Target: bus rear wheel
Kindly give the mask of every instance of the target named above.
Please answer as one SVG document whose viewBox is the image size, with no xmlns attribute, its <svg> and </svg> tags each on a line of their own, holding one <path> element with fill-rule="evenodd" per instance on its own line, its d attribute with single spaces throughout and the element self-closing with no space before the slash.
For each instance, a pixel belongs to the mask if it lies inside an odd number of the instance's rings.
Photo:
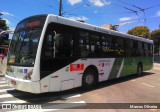
<svg viewBox="0 0 160 112">
<path fill-rule="evenodd" d="M 86 89 L 94 87 L 95 84 L 96 86 L 97 80 L 97 74 L 95 70 L 92 69 L 88 69 L 84 72 L 82 80 L 82 88 Z"/>
<path fill-rule="evenodd" d="M 142 75 L 143 71 L 143 69 L 142 64 L 138 64 L 137 69 L 137 74 L 138 76 Z"/>
</svg>

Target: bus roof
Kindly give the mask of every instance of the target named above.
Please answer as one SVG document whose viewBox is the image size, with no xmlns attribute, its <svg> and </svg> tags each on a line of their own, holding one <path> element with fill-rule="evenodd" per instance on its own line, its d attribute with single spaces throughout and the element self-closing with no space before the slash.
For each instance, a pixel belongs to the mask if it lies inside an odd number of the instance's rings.
<svg viewBox="0 0 160 112">
<path fill-rule="evenodd" d="M 89 24 L 80 22 L 78 21 L 73 20 L 59 16 L 51 14 L 48 14 L 48 18 L 46 19 L 48 19 L 48 23 L 49 23 L 53 22 L 62 24 L 71 26 L 84 29 L 94 31 L 103 33 L 117 36 L 131 39 L 140 41 L 149 43 L 153 43 L 153 40 L 148 39 L 136 36 L 130 35 L 125 33 L 117 32 L 119 31 L 109 30 L 104 28 Z M 36 15 L 39 16 L 41 15 Z"/>
</svg>

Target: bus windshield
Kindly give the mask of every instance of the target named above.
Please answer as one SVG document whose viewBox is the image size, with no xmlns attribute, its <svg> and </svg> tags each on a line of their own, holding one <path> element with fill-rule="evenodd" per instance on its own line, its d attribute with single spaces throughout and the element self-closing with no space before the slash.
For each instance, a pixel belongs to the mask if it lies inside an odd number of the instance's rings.
<svg viewBox="0 0 160 112">
<path fill-rule="evenodd" d="M 11 42 L 8 55 L 8 64 L 12 65 L 27 66 L 33 66 L 34 64 L 35 59 L 37 51 L 39 41 L 44 24 L 45 19 L 42 17 L 33 17 L 35 18 L 30 18 L 23 21 L 18 24 L 15 31 L 13 36 Z"/>
</svg>

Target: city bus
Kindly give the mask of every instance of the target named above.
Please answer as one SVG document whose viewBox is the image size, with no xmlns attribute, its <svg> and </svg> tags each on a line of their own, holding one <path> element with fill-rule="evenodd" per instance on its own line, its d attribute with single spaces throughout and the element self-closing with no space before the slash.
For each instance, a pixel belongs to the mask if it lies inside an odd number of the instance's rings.
<svg viewBox="0 0 160 112">
<path fill-rule="evenodd" d="M 51 92 L 55 92 L 62 91 L 78 87 L 88 88 L 92 87 L 99 82 L 121 77 L 133 74 L 142 75 L 143 71 L 152 69 L 153 65 L 153 41 L 145 38 L 134 36 L 116 31 L 110 30 L 89 24 L 76 21 L 50 14 L 44 15 L 38 15 L 29 17 L 25 19 L 18 23 L 15 30 L 9 47 L 9 51 L 7 57 L 6 78 L 8 85 L 18 90 L 37 94 L 40 93 Z"/>
</svg>

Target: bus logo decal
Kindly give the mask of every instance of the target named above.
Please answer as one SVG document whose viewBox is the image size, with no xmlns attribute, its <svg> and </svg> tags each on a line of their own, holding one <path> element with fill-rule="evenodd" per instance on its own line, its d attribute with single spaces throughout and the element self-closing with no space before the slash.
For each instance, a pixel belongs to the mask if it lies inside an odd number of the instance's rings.
<svg viewBox="0 0 160 112">
<path fill-rule="evenodd" d="M 79 71 L 84 70 L 84 64 L 70 64 L 70 69 L 71 73 L 73 71 Z"/>
<path fill-rule="evenodd" d="M 24 73 L 27 73 L 27 69 L 24 69 Z"/>
</svg>

